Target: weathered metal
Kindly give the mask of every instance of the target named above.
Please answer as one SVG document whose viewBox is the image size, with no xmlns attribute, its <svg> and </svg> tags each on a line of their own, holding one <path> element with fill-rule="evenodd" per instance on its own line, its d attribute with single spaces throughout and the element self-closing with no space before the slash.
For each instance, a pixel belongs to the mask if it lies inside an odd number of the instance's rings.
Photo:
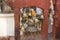
<svg viewBox="0 0 60 40">
<path fill-rule="evenodd" d="M 42 29 L 41 33 L 42 39 L 43 40 L 47 40 L 48 36 L 48 15 L 50 7 L 50 0 L 5 0 L 5 1 L 10 7 L 14 9 L 14 13 L 15 21 L 15 40 L 20 40 L 20 13 L 19 9 L 25 7 L 35 6 L 39 8 L 42 8 L 44 11 L 44 17 Z"/>
</svg>

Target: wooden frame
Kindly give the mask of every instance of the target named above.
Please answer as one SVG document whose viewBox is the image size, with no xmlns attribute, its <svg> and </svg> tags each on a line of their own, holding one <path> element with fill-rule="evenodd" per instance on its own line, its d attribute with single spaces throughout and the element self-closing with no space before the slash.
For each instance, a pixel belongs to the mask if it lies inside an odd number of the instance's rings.
<svg viewBox="0 0 60 40">
<path fill-rule="evenodd" d="M 54 20 L 53 31 L 53 40 L 56 40 L 58 37 L 60 40 L 60 24 L 59 26 L 60 22 L 59 24 L 60 20 L 60 13 L 59 15 L 60 11 L 60 0 L 53 0 L 54 4 L 54 9 L 55 13 L 54 16 Z"/>
<path fill-rule="evenodd" d="M 20 40 L 20 14 L 19 9 L 23 7 L 35 6 L 43 9 L 44 10 L 44 14 L 45 20 L 44 18 L 43 25 L 41 34 L 42 36 L 42 40 L 47 40 L 48 36 L 48 15 L 50 7 L 50 0 L 45 0 L 47 1 L 43 0 L 33 0 L 35 1 L 31 0 L 5 0 L 5 1 L 10 7 L 14 9 L 14 13 L 15 21 L 15 40 Z"/>
</svg>

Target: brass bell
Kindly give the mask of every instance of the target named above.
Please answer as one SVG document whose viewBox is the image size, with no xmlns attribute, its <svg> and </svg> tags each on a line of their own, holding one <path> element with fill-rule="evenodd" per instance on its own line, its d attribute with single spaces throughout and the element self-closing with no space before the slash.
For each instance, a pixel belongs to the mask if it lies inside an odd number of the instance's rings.
<svg viewBox="0 0 60 40">
<path fill-rule="evenodd" d="M 52 19 L 50 24 L 53 25 L 53 21 Z"/>
<path fill-rule="evenodd" d="M 34 16 L 35 14 L 35 13 L 34 9 L 31 9 L 31 15 Z"/>
<path fill-rule="evenodd" d="M 42 13 L 40 16 L 41 19 L 44 19 L 44 17 Z"/>
<path fill-rule="evenodd" d="M 22 9 L 21 7 L 20 12 L 23 13 L 23 10 L 22 12 L 23 8 Z"/>
<path fill-rule="evenodd" d="M 36 24 L 38 22 L 40 21 L 37 19 L 34 20 Z"/>
</svg>

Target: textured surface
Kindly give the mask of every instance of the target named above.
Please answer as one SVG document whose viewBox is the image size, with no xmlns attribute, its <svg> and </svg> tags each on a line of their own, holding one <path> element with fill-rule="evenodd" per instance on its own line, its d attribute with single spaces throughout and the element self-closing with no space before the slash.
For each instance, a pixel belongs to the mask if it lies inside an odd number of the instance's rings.
<svg viewBox="0 0 60 40">
<path fill-rule="evenodd" d="M 41 40 L 41 36 L 39 32 L 38 34 L 33 34 L 35 35 L 30 34 L 32 35 L 27 35 L 21 36 L 21 40 Z M 0 40 L 4 39 L 5 40 L 14 40 L 14 37 L 12 36 L 8 37 L 0 37 Z M 52 33 L 48 34 L 48 40 L 52 40 L 52 34 L 50 34 Z M 56 40 L 60 40 L 60 39 L 56 39 Z"/>
</svg>

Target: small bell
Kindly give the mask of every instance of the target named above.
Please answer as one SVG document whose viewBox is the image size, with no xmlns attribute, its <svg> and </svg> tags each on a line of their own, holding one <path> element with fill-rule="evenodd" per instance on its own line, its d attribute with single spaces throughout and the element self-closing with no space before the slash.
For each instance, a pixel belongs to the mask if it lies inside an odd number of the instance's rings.
<svg viewBox="0 0 60 40">
<path fill-rule="evenodd" d="M 28 16 L 32 16 L 31 13 L 28 13 Z"/>
<path fill-rule="evenodd" d="M 26 13 L 25 12 L 24 10 L 23 17 L 28 17 Z"/>
<path fill-rule="evenodd" d="M 42 19 L 44 19 L 44 17 L 42 13 L 40 17 Z"/>
<path fill-rule="evenodd" d="M 38 28 L 39 32 L 41 29 L 42 28 Z"/>
<path fill-rule="evenodd" d="M 32 19 L 29 19 L 28 21 L 28 25 L 33 25 L 34 23 Z"/>
<path fill-rule="evenodd" d="M 51 20 L 51 25 L 53 25 L 53 22 Z"/>
<path fill-rule="evenodd" d="M 22 30 L 24 33 L 25 29 L 24 31 L 24 26 L 22 26 L 21 28 L 21 32 Z"/>
<path fill-rule="evenodd" d="M 52 13 L 50 13 L 50 18 L 52 18 Z"/>
<path fill-rule="evenodd" d="M 39 22 L 39 20 L 37 19 L 35 19 L 35 23 Z"/>
<path fill-rule="evenodd" d="M 31 15 L 34 16 L 35 14 L 35 13 L 34 9 L 31 9 Z"/>
<path fill-rule="evenodd" d="M 23 14 L 23 17 L 27 17 L 27 14 Z"/>
</svg>

